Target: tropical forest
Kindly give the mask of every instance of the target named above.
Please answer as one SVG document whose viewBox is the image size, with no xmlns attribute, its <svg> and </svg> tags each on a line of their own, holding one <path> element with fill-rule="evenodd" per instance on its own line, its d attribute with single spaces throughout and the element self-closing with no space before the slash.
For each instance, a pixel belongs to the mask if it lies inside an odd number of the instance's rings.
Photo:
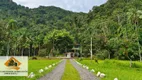
<svg viewBox="0 0 142 80">
<path fill-rule="evenodd" d="M 142 0 L 106 0 L 106 3 L 102 4 L 99 6 L 94 6 L 88 13 L 82 12 L 75 12 L 68 10 L 63 9 L 59 7 L 53 6 L 40 6 L 36 8 L 31 8 L 18 4 L 11 0 L 0 0 L 0 58 L 3 56 L 28 56 L 28 75 L 23 77 L 23 76 L 18 77 L 16 76 L 0 76 L 0 80 L 142 80 Z M 1 75 L 1 69 L 0 72 Z"/>
</svg>

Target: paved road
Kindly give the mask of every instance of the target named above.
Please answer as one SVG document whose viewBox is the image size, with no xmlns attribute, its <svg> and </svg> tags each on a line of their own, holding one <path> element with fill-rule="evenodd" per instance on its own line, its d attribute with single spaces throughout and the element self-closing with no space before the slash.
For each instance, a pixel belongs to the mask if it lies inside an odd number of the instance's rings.
<svg viewBox="0 0 142 80">
<path fill-rule="evenodd" d="M 94 74 L 90 72 L 86 69 L 85 69 L 77 64 L 74 60 L 70 60 L 70 61 L 75 68 L 76 68 L 80 75 L 81 79 L 82 80 L 99 80 L 99 78 L 94 75 Z"/>
<path fill-rule="evenodd" d="M 43 77 L 42 77 L 38 80 L 61 80 L 61 78 L 64 72 L 66 60 L 63 60 L 54 70 Z"/>
<path fill-rule="evenodd" d="M 61 78 L 64 72 L 66 62 L 65 58 L 54 70 L 43 77 L 42 77 L 38 80 L 61 80 Z M 90 72 L 86 69 L 85 69 L 77 64 L 74 60 L 71 59 L 70 61 L 72 64 L 76 69 L 79 73 L 81 78 L 81 80 L 99 80 L 99 78 L 97 78 L 94 74 Z"/>
</svg>

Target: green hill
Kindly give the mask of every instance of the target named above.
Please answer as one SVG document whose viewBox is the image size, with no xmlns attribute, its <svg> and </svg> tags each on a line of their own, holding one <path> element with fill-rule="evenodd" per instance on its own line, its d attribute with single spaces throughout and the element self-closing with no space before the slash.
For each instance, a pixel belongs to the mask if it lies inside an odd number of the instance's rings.
<svg viewBox="0 0 142 80">
<path fill-rule="evenodd" d="M 38 55 L 39 48 L 44 49 L 50 46 L 50 51 L 49 52 L 45 51 L 50 54 L 55 45 L 55 52 L 54 53 L 63 53 L 71 50 L 73 45 L 75 46 L 78 45 L 80 46 L 79 56 L 86 56 L 84 57 L 90 56 L 90 43 L 92 39 L 92 52 L 94 56 L 102 59 L 111 58 L 121 59 L 136 60 L 137 60 L 141 58 L 142 36 L 142 25 L 141 27 L 142 21 L 142 1 L 138 0 L 109 0 L 104 4 L 100 6 L 94 6 L 90 12 L 88 13 L 78 13 L 70 11 L 65 10 L 57 7 L 51 6 L 41 6 L 37 8 L 30 9 L 30 8 L 19 5 L 18 5 L 11 0 L 1 0 L 0 3 L 0 20 L 1 18 L 0 25 L 0 31 L 1 29 L 0 36 L 0 45 L 2 45 L 1 50 L 1 54 L 5 55 L 6 51 L 8 53 L 8 49 L 10 46 L 10 50 L 17 49 L 14 51 L 20 51 L 17 54 L 21 52 L 27 53 L 28 51 L 32 53 L 32 55 L 36 52 L 35 54 Z M 65 47 L 63 49 L 59 48 L 59 46 Z M 47 45 L 46 41 L 50 41 Z M 15 53 L 11 52 L 11 55 Z M 9 41 L 9 45 L 8 47 L 8 43 Z M 57 34 L 60 33 L 60 35 Z M 22 43 L 19 42 L 24 42 Z"/>
</svg>

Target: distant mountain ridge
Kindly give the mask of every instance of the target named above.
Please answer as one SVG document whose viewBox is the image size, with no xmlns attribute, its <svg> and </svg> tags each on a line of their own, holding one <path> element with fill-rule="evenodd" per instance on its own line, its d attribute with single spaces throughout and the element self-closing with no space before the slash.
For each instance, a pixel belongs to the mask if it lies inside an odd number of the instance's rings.
<svg viewBox="0 0 142 80">
<path fill-rule="evenodd" d="M 20 26 L 22 27 L 23 26 L 29 26 L 32 24 L 30 23 L 38 24 L 42 24 L 50 26 L 54 26 L 54 22 L 55 23 L 61 20 L 62 20 L 66 17 L 70 17 L 74 15 L 79 14 L 71 11 L 69 11 L 65 10 L 58 7 L 53 6 L 49 6 L 45 7 L 46 6 L 41 6 L 37 8 L 30 9 L 30 8 L 19 5 L 18 5 L 14 2 L 11 0 L 0 0 L 0 18 L 3 20 L 14 19 L 18 21 Z"/>
</svg>

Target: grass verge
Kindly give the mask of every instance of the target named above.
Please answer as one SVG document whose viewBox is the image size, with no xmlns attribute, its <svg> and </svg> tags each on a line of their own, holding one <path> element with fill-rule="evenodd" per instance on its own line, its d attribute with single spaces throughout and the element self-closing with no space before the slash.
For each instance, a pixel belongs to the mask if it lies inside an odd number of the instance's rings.
<svg viewBox="0 0 142 80">
<path fill-rule="evenodd" d="M 80 77 L 79 73 L 78 72 L 73 66 L 70 62 L 71 61 L 67 60 L 64 73 L 62 77 L 62 80 L 81 80 Z"/>
<path fill-rule="evenodd" d="M 52 64 L 57 62 L 60 60 L 29 60 L 28 64 L 29 62 L 28 68 L 28 70 L 29 68 L 28 73 L 33 72 L 34 72 L 35 76 L 35 77 L 30 79 L 26 77 L 12 77 L 8 76 L 4 77 L 0 77 L 0 80 L 36 80 L 43 76 L 54 69 L 55 67 L 55 66 L 45 71 L 44 67 L 45 69 L 46 65 L 47 67 Z M 37 72 L 41 69 L 44 69 L 44 72 L 42 73 Z"/>
<path fill-rule="evenodd" d="M 90 69 L 94 69 L 95 70 L 95 74 L 96 73 L 99 71 L 106 74 L 106 77 L 101 79 L 102 80 L 114 80 L 114 78 L 118 78 L 120 80 L 142 80 L 142 72 L 141 74 L 142 70 L 142 63 L 135 61 L 133 62 L 133 66 L 131 69 L 129 66 L 129 61 L 113 60 L 109 60 L 99 61 L 99 63 L 94 62 L 96 61 L 86 60 L 82 60 L 84 61 L 78 61 L 81 63 L 87 65 Z"/>
</svg>

